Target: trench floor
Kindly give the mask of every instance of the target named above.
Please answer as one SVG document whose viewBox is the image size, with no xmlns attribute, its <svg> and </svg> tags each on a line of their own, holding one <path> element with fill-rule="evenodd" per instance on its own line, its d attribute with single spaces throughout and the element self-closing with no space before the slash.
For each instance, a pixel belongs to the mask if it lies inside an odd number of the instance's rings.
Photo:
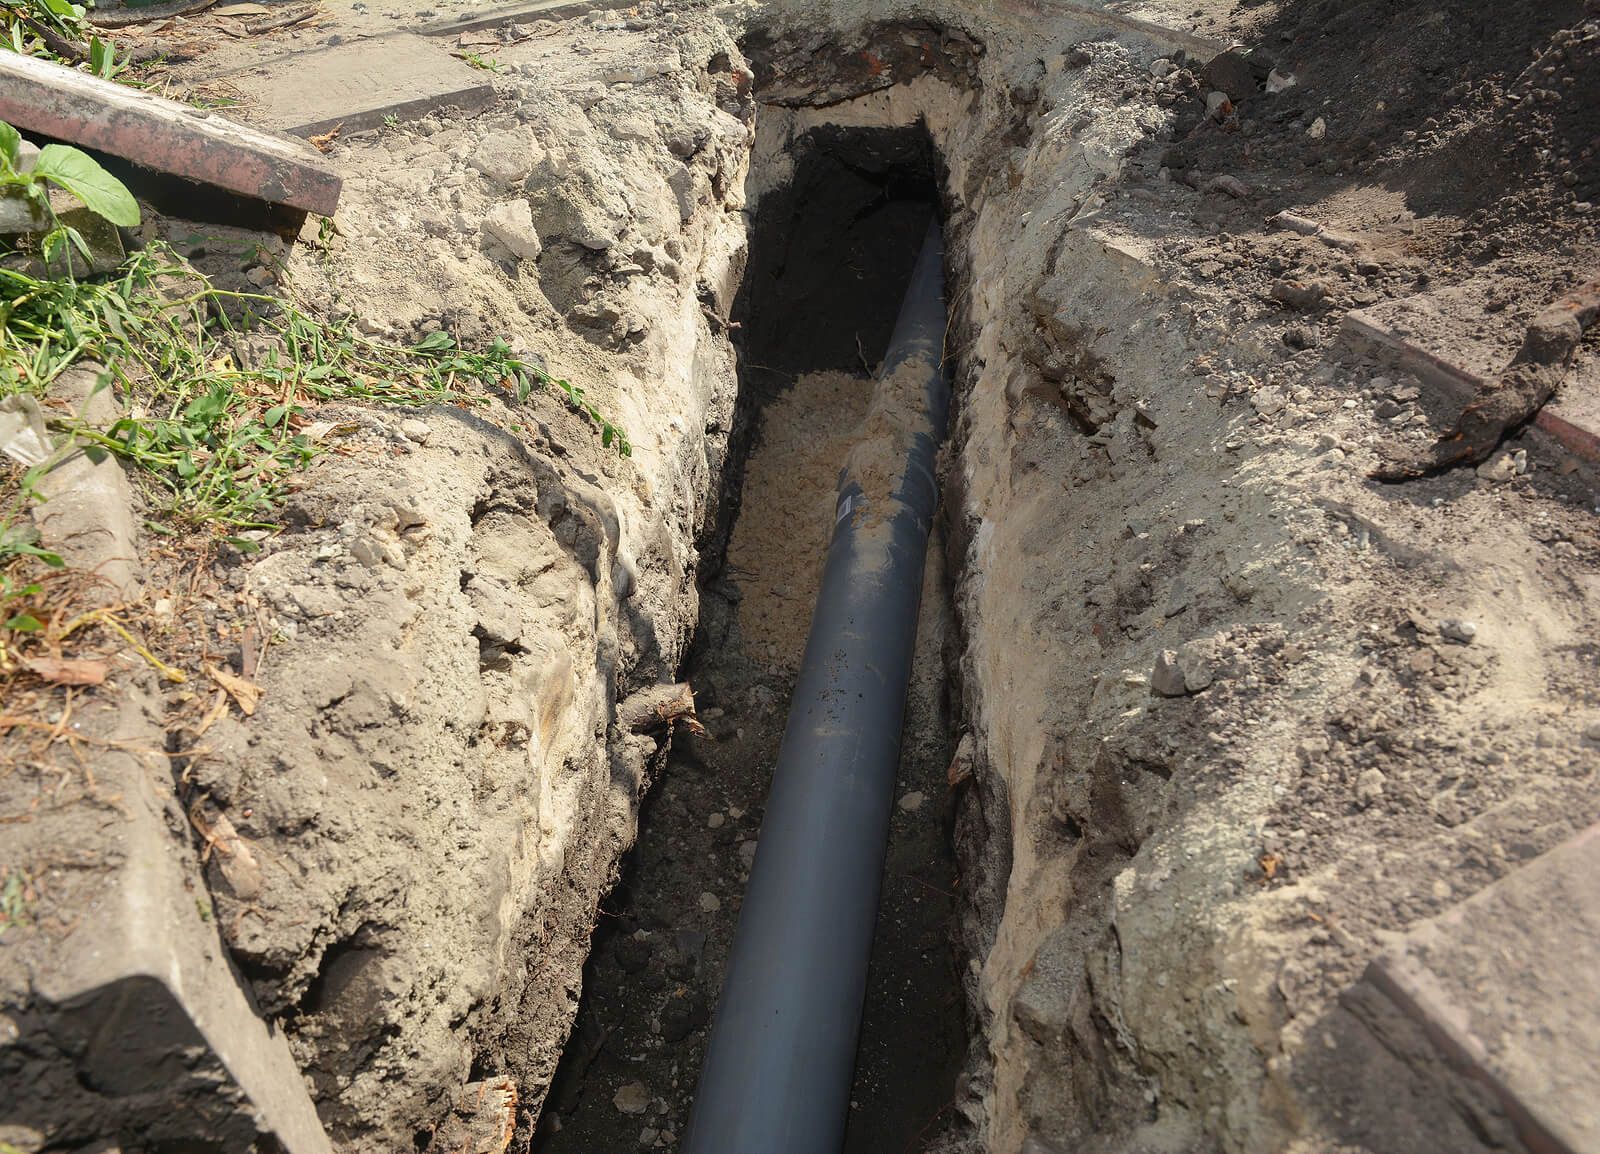
<svg viewBox="0 0 1600 1154">
<path fill-rule="evenodd" d="M 585 1154 L 676 1145 L 686 1124 L 716 995 L 720 986 L 809 620 L 832 516 L 835 478 L 871 395 L 866 376 L 826 371 L 803 376 L 763 408 L 723 572 L 704 589 L 700 642 L 688 672 L 709 737 L 678 737 L 660 780 L 645 803 L 640 836 L 618 887 L 603 904 L 580 1013 L 544 1111 L 538 1146 L 546 1154 Z M 951 748 L 942 652 L 947 638 L 948 596 L 937 534 L 930 552 L 886 870 L 846 1147 L 853 1154 L 924 1150 L 947 1123 L 965 1044 L 961 988 L 952 941 L 957 877 L 950 845 L 946 777 Z"/>
</svg>

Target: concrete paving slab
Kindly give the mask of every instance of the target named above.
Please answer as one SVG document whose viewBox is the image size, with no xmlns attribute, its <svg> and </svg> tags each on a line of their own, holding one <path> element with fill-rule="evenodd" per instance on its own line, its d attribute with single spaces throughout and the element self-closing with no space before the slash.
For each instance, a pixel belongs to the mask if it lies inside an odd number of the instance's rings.
<svg viewBox="0 0 1600 1154">
<path fill-rule="evenodd" d="M 1459 403 L 1465 403 L 1482 381 L 1495 379 L 1514 356 L 1523 336 L 1521 330 L 1482 312 L 1478 304 L 1489 297 L 1486 289 L 1469 284 L 1417 295 L 1346 313 L 1340 334 L 1354 347 L 1375 352 Z M 1600 463 L 1600 364 L 1581 358 L 1556 397 L 1543 408 L 1532 425 L 1575 455 Z"/>
<path fill-rule="evenodd" d="M 143 167 L 211 185 L 257 199 L 325 215 L 333 213 L 343 181 L 318 153 L 304 144 L 225 119 L 216 113 L 191 107 L 31 57 L 3 51 L 0 55 L 0 118 L 27 133 L 37 133 L 127 159 Z"/>
<path fill-rule="evenodd" d="M 251 121 L 283 133 L 306 136 L 328 133 L 338 126 L 345 134 L 382 126 L 390 116 L 410 120 L 445 106 L 472 113 L 492 103 L 495 93 L 489 74 L 454 57 L 438 41 L 402 32 L 279 57 L 224 75 L 244 96 Z"/>
<path fill-rule="evenodd" d="M 285 1037 L 263 1021 L 224 947 L 173 781 L 158 698 L 137 657 L 111 664 L 110 692 L 88 692 L 74 703 L 71 726 L 83 744 L 45 806 L 30 773 L 0 774 L 0 812 L 25 815 L 0 840 L 0 874 L 34 881 L 0 940 L 0 1147 L 29 1149 L 271 1150 L 294 1154 L 329 1154 L 333 1151 Z M 117 460 L 73 455 L 43 480 L 52 516 L 36 518 L 44 544 L 110 579 L 114 586 L 91 591 L 102 605 L 129 593 L 140 577 L 130 490 Z M 107 423 L 119 412 L 108 392 L 91 393 L 96 373 L 86 366 L 65 375 L 54 391 L 93 423 Z"/>
<path fill-rule="evenodd" d="M 1600 828 L 1597 824 L 1436 918 L 1415 928 L 1369 966 L 1366 978 L 1421 1027 L 1453 1065 L 1497 1097 L 1527 1147 L 1538 1154 L 1595 1154 L 1600 1145 L 1600 1005 Z"/>
<path fill-rule="evenodd" d="M 83 828 L 70 829 L 79 858 L 99 850 L 93 899 L 61 932 L 7 933 L 6 945 L 29 978 L 24 998 L 0 997 L 0 1015 L 10 1019 L 18 1039 L 9 1049 L 0 1046 L 0 1079 L 12 1092 L 0 1096 L 0 1126 L 21 1126 L 42 1136 L 47 1148 L 76 1148 L 82 1138 L 118 1138 L 130 1149 L 282 1150 L 290 1154 L 333 1154 L 287 1042 L 257 1015 L 227 959 L 191 854 L 174 836 L 184 818 L 175 808 L 156 707 L 148 695 L 129 687 L 115 701 L 93 700 L 78 712 L 79 724 L 117 744 L 96 754 L 96 786 L 116 803 L 98 813 L 100 845 L 88 845 Z M 64 819 L 29 833 L 48 834 L 69 828 Z"/>
</svg>

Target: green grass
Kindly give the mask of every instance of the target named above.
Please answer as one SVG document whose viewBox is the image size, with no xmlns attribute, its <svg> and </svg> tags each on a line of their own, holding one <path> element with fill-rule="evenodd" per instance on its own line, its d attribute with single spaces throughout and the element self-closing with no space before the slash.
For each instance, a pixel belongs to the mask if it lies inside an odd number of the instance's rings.
<svg viewBox="0 0 1600 1154">
<path fill-rule="evenodd" d="M 0 267 L 0 394 L 44 394 L 59 375 L 82 360 L 107 366 L 102 385 L 116 385 L 129 414 L 103 431 L 67 415 L 52 422 L 94 450 L 106 451 L 134 465 L 152 481 L 174 528 L 214 525 L 226 531 L 271 527 L 274 508 L 318 448 L 303 432 L 308 404 L 359 400 L 401 406 L 482 403 L 495 393 L 520 404 L 537 388 L 549 388 L 596 424 L 603 444 L 624 456 L 632 455 L 629 439 L 588 401 L 582 389 L 516 357 L 502 339 L 481 350 L 461 349 L 448 334 L 436 332 L 409 348 L 377 341 L 357 332 L 352 319 L 321 321 L 290 302 L 270 295 L 225 291 L 158 247 L 134 254 L 116 277 L 91 281 L 48 280 Z M 258 363 L 240 365 L 235 359 L 234 339 L 245 333 L 269 349 Z"/>
</svg>

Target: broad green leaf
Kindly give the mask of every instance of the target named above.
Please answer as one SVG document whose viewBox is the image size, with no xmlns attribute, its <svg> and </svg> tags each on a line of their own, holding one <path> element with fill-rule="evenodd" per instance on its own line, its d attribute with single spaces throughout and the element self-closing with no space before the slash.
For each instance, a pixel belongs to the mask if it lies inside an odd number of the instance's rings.
<svg viewBox="0 0 1600 1154">
<path fill-rule="evenodd" d="M 113 79 L 118 70 L 116 59 L 115 45 L 102 40 L 96 36 L 92 36 L 90 42 L 90 58 L 91 70 L 95 76 L 108 80 Z"/>
<path fill-rule="evenodd" d="M 8 170 L 15 171 L 20 161 L 21 147 L 21 136 L 17 129 L 8 123 L 0 120 L 0 160 L 3 160 Z"/>
<path fill-rule="evenodd" d="M 12 617 L 5 622 L 5 628 L 19 632 L 36 632 L 42 629 L 42 623 L 30 614 L 22 613 Z"/>
<path fill-rule="evenodd" d="M 430 333 L 414 346 L 413 350 L 419 352 L 431 352 L 449 350 L 456 348 L 455 342 L 449 334 L 440 331 Z"/>
<path fill-rule="evenodd" d="M 50 144 L 42 149 L 34 170 L 36 175 L 48 179 L 69 191 L 93 212 L 118 226 L 131 227 L 138 225 L 141 217 L 137 203 L 125 185 L 84 152 L 69 146 Z"/>
</svg>

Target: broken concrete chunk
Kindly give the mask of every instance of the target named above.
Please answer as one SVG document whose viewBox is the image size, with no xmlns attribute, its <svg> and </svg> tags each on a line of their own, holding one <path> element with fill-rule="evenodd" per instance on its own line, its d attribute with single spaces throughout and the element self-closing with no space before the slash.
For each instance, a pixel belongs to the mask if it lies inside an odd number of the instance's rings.
<svg viewBox="0 0 1600 1154">
<path fill-rule="evenodd" d="M 503 187 L 519 185 L 527 178 L 544 155 L 542 149 L 531 133 L 524 129 L 512 129 L 488 134 L 476 142 L 469 164 L 493 183 Z"/>
<path fill-rule="evenodd" d="M 518 199 L 495 206 L 483 220 L 483 231 L 488 237 L 518 260 L 536 260 L 541 253 L 543 246 L 533 220 L 530 202 L 525 199 Z"/>
<path fill-rule="evenodd" d="M 452 56 L 442 45 L 408 32 L 398 32 L 288 55 L 226 75 L 229 83 L 247 97 L 261 123 L 275 130 L 299 136 L 325 134 L 338 127 L 344 135 L 382 126 L 389 117 L 413 119 L 446 106 L 473 113 L 493 102 L 495 91 L 489 75 Z"/>
<path fill-rule="evenodd" d="M 118 801 L 103 843 L 79 843 L 83 830 L 58 813 L 37 818 L 28 830 L 9 836 L 26 861 L 69 833 L 85 861 L 98 863 L 94 902 L 86 916 L 59 919 L 61 929 L 46 933 L 13 930 L 5 935 L 11 974 L 21 976 L 0 998 L 0 1022 L 11 1022 L 17 1041 L 0 1049 L 8 1087 L 26 1088 L 0 1102 L 0 1129 L 9 1139 L 25 1127 L 43 1138 L 28 1149 L 79 1147 L 86 1135 L 136 1134 L 145 1148 L 272 1149 L 294 1154 L 330 1154 L 331 1147 L 282 1032 L 268 1031 L 229 965 L 186 828 L 175 826 L 166 767 L 133 752 L 161 748 L 156 706 L 136 688 L 124 686 L 117 705 L 94 699 L 73 714 L 76 724 L 109 740 L 95 760 L 95 777 Z M 213 825 L 212 862 L 241 850 L 236 830 Z M 250 885 L 240 869 L 233 884 Z"/>
<path fill-rule="evenodd" d="M 1511 452 L 1502 452 L 1477 467 L 1476 474 L 1481 478 L 1496 483 L 1508 481 L 1518 474 L 1514 456 Z"/>
<path fill-rule="evenodd" d="M 40 206 L 22 196 L 19 190 L 9 189 L 0 198 L 0 235 L 11 235 L 23 233 L 41 233 L 49 227 L 49 218 Z"/>
<path fill-rule="evenodd" d="M 1594 1040 L 1600 1027 L 1600 826 L 1593 826 L 1431 920 L 1415 926 L 1369 966 L 1361 985 L 1375 987 L 1422 1031 L 1451 1068 L 1494 1096 L 1528 1149 L 1587 1152 L 1600 1148 L 1600 1107 L 1593 1092 L 1600 1066 Z"/>
</svg>

